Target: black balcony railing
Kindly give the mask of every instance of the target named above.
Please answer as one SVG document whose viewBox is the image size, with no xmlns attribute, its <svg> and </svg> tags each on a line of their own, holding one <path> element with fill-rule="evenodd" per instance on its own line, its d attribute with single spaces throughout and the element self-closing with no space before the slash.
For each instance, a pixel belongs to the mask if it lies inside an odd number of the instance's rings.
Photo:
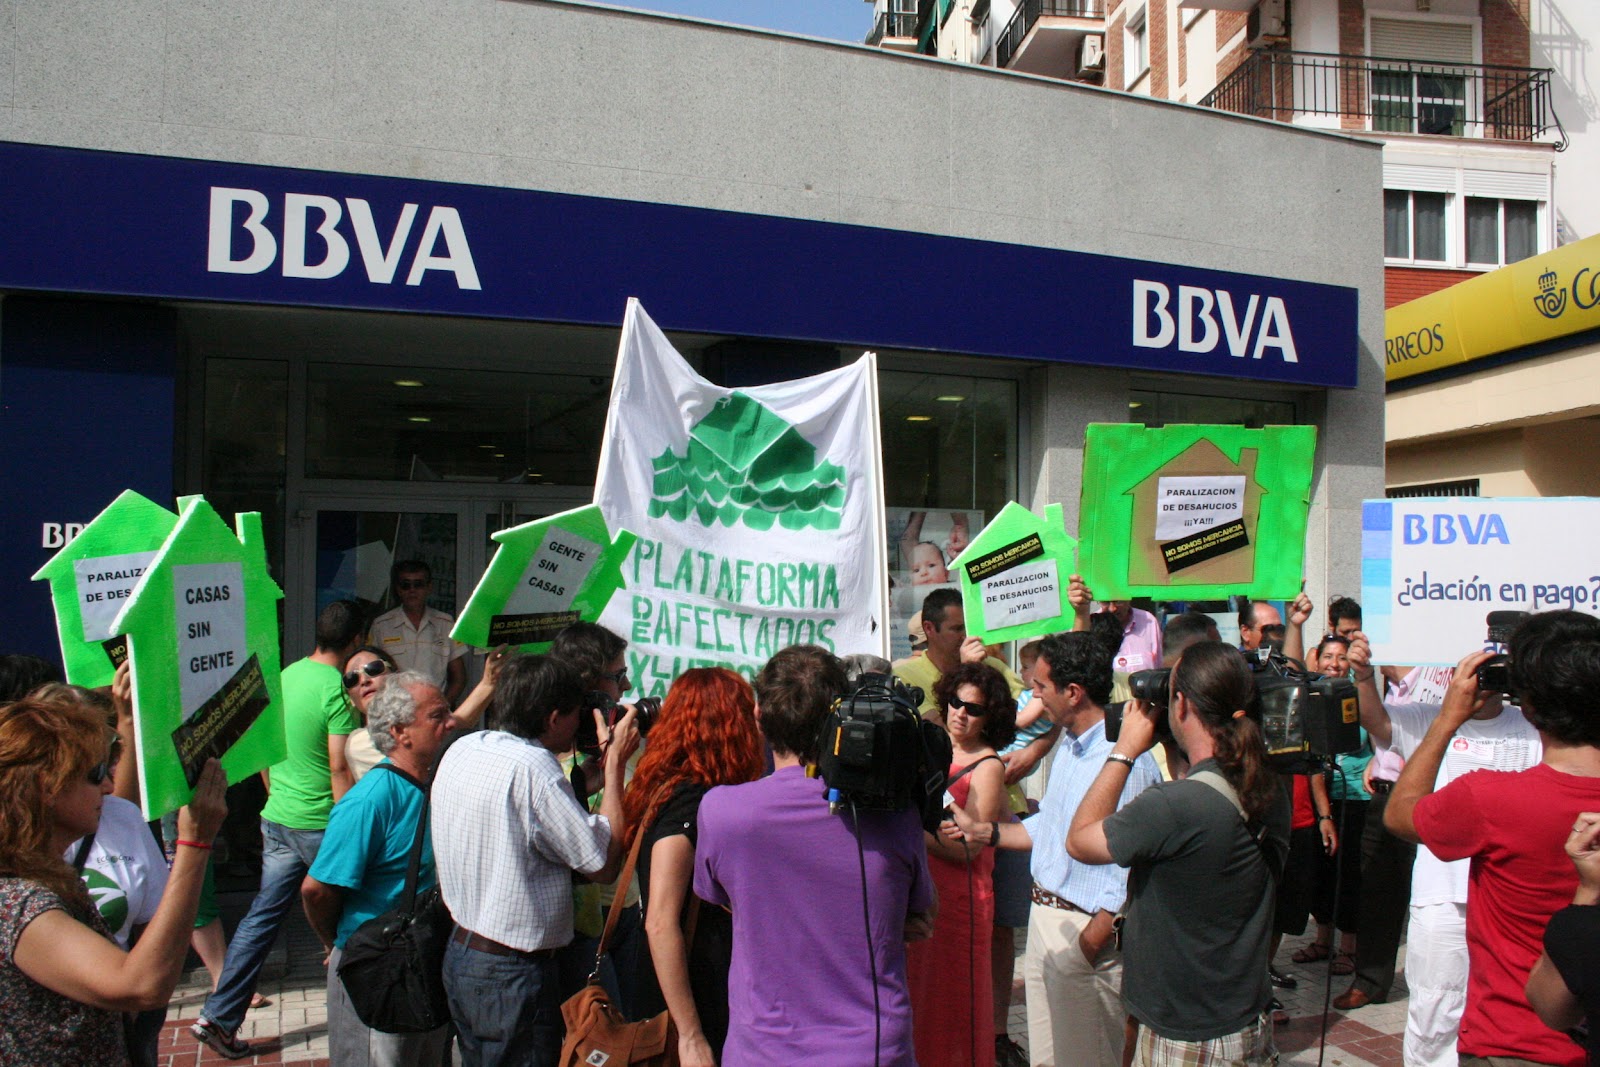
<svg viewBox="0 0 1600 1067">
<path fill-rule="evenodd" d="M 1023 0 L 1002 32 L 995 45 L 996 66 L 1006 68 L 1040 17 L 1049 16 L 1101 19 L 1105 17 L 1106 0 Z"/>
<path fill-rule="evenodd" d="M 918 34 L 918 24 L 920 16 L 917 12 L 899 12 L 885 11 L 879 13 L 872 30 L 864 42 L 870 46 L 877 46 L 885 37 L 896 38 L 916 38 Z"/>
<path fill-rule="evenodd" d="M 1288 122 L 1307 116 L 1340 117 L 1340 128 L 1377 132 L 1532 141 L 1560 130 L 1552 108 L 1549 69 L 1426 62 L 1386 58 L 1272 50 L 1256 50 L 1199 103 L 1205 107 Z"/>
</svg>

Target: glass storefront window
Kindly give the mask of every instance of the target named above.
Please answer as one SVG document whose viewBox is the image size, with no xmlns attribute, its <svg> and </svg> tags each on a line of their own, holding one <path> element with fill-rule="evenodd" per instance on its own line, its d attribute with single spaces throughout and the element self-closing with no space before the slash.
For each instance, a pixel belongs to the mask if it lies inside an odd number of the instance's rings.
<svg viewBox="0 0 1600 1067">
<path fill-rule="evenodd" d="M 505 484 L 584 486 L 594 483 L 610 387 L 610 376 L 315 363 L 308 367 L 306 477 L 330 479 L 491 482 Z"/>
<path fill-rule="evenodd" d="M 897 371 L 880 371 L 879 381 L 886 505 L 893 507 L 980 510 L 990 518 L 1015 495 L 1018 386 L 1009 380 Z"/>
<path fill-rule="evenodd" d="M 270 568 L 276 579 L 283 580 L 282 546 L 285 499 L 288 368 L 286 362 L 217 358 L 206 361 L 205 409 L 202 460 L 202 484 L 208 502 L 227 519 L 237 512 L 261 511 Z"/>
</svg>

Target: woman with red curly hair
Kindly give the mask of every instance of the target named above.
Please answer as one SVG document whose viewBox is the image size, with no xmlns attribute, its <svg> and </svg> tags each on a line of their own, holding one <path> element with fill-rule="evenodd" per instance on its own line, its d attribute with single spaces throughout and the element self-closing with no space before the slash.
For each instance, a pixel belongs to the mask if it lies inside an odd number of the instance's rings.
<svg viewBox="0 0 1600 1067">
<path fill-rule="evenodd" d="M 682 1067 L 711 1067 L 718 1061 L 728 1026 L 727 984 L 732 942 L 732 919 L 722 908 L 699 908 L 692 945 L 685 943 L 684 923 L 690 901 L 699 801 L 711 787 L 755 781 L 765 768 L 762 741 L 754 713 L 754 693 L 748 681 L 723 667 L 688 670 L 672 683 L 624 800 L 630 846 L 635 835 L 643 833 L 638 870 L 648 951 L 641 954 L 637 997 L 639 1018 L 668 1010 L 678 1032 L 679 1060 Z"/>
</svg>

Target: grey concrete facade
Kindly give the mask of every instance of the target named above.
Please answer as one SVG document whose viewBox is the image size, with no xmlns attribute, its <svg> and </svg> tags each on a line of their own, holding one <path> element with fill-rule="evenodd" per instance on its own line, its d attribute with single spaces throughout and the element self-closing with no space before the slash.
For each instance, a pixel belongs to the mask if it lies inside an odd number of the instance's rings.
<svg viewBox="0 0 1600 1067">
<path fill-rule="evenodd" d="M 1089 252 L 1357 287 L 1360 291 L 1360 387 L 1297 392 L 1322 431 L 1307 558 L 1309 588 L 1318 600 L 1359 589 L 1360 500 L 1383 494 L 1382 223 L 1373 207 L 1382 185 L 1378 145 L 1079 86 L 869 49 L 547 0 L 58 0 L 0 0 L 0 140 L 555 191 L 857 224 Z M 1053 364 L 1030 376 L 1021 499 L 1036 506 L 1059 499 L 1075 527 L 1083 424 L 1127 418 L 1128 372 Z M 918 287 L 928 300 L 976 300 L 1005 279 L 929 279 Z M 1210 378 L 1204 391 L 1230 395 L 1249 384 Z"/>
</svg>

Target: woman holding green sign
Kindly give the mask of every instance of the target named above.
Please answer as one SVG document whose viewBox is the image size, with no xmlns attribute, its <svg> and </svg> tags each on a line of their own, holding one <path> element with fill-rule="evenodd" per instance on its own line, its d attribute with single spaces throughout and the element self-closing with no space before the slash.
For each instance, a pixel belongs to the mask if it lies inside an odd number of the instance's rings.
<svg viewBox="0 0 1600 1067">
<path fill-rule="evenodd" d="M 216 760 L 206 762 L 192 802 L 179 812 L 179 849 L 156 915 L 133 950 L 124 953 L 111 937 L 73 867 L 60 857 L 72 841 L 96 831 L 110 773 L 110 731 L 93 711 L 75 702 L 26 699 L 0 706 L 0 1063 L 70 1063 L 82 1067 L 127 1063 L 121 1013 L 165 1007 L 182 972 L 210 844 L 226 814 L 224 776 Z"/>
</svg>

